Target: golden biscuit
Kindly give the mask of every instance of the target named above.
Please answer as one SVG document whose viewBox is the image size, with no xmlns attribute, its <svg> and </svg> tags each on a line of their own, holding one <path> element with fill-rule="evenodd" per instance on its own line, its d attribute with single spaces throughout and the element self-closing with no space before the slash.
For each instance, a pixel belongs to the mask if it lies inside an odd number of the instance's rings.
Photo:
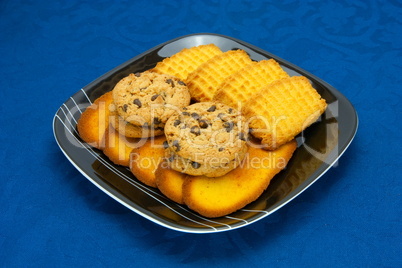
<svg viewBox="0 0 402 268">
<path fill-rule="evenodd" d="M 252 62 L 252 61 L 244 50 L 230 50 L 214 57 L 202 64 L 195 70 L 188 75 L 186 82 L 192 99 L 199 102 L 207 101 L 211 101 L 216 91 L 224 79 Z"/>
<path fill-rule="evenodd" d="M 285 168 L 288 162 L 297 146 L 297 142 L 293 141 L 282 146 L 274 151 L 268 151 L 252 146 L 248 149 L 248 155 L 244 160 L 242 165 L 223 176 L 215 178 L 211 178 L 203 176 L 194 177 L 189 175 L 185 180 L 183 186 L 183 199 L 185 204 L 191 209 L 206 217 L 219 217 L 227 215 L 240 209 L 258 198 L 268 186 L 272 178 L 283 169 Z"/>
<path fill-rule="evenodd" d="M 141 140 L 136 138 L 131 138 L 124 136 L 116 131 L 111 125 L 105 130 L 104 140 L 104 144 L 103 153 L 115 164 L 124 166 L 128 167 L 130 162 L 130 154 L 133 149 L 138 147 L 145 143 Z"/>
<path fill-rule="evenodd" d="M 214 56 L 223 53 L 216 45 L 212 44 L 202 45 L 196 47 L 186 48 L 168 58 L 166 58 L 161 62 L 157 63 L 157 65 L 151 70 L 159 73 L 169 74 L 177 77 L 183 80 L 187 78 L 188 74 L 196 69 L 200 65 L 208 60 Z"/>
<path fill-rule="evenodd" d="M 183 201 L 182 188 L 183 184 L 187 175 L 183 173 L 174 170 L 169 167 L 169 162 L 164 159 L 159 165 L 155 172 L 156 184 L 158 189 L 167 197 L 173 201 L 183 205 Z"/>
<path fill-rule="evenodd" d="M 263 60 L 258 62 L 254 62 L 234 73 L 225 79 L 223 83 L 220 85 L 213 98 L 214 100 L 236 108 L 240 106 L 265 85 L 267 85 L 276 80 L 288 77 L 289 76 L 273 58 L 269 60 Z"/>
<path fill-rule="evenodd" d="M 149 138 L 141 147 L 135 148 L 131 151 L 130 160 L 130 169 L 134 176 L 140 181 L 149 186 L 153 187 L 157 187 L 156 182 L 155 176 L 155 172 L 160 162 L 164 159 L 165 155 L 164 143 L 166 140 L 165 136 L 160 136 L 153 138 Z"/>
<path fill-rule="evenodd" d="M 281 145 L 286 143 L 291 140 L 302 131 L 316 121 L 325 110 L 327 106 L 326 102 L 314 88 L 306 77 L 299 76 L 281 79 L 274 82 L 265 87 L 255 94 L 251 96 L 249 100 L 245 102 L 242 110 L 245 117 L 248 118 L 249 127 L 252 135 L 260 139 L 262 144 L 264 144 L 268 150 L 273 150 Z"/>
<path fill-rule="evenodd" d="M 86 108 L 79 119 L 77 125 L 77 129 L 80 136 L 84 141 L 95 148 L 101 149 L 105 146 L 102 142 L 105 131 L 109 124 L 109 106 L 113 101 L 112 92 L 107 92 L 97 99 L 95 100 L 93 104 Z"/>
</svg>

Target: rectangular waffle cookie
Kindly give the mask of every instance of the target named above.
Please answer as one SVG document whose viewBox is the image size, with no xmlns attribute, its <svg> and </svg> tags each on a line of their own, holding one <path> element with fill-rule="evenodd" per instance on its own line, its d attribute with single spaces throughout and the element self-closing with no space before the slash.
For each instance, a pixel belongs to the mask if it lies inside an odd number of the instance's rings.
<svg viewBox="0 0 402 268">
<path fill-rule="evenodd" d="M 230 50 L 214 57 L 199 66 L 196 70 L 189 74 L 186 80 L 186 83 L 189 89 L 192 99 L 199 102 L 204 101 L 211 101 L 220 84 L 224 81 L 224 79 L 252 62 L 247 53 L 242 50 Z"/>
<path fill-rule="evenodd" d="M 169 74 L 177 77 L 182 80 L 185 80 L 190 72 L 194 71 L 197 67 L 211 58 L 223 52 L 216 45 L 212 44 L 208 44 L 206 45 L 201 45 L 196 47 L 186 48 L 175 54 L 170 57 L 166 58 L 162 61 L 158 63 L 152 70 L 159 73 Z"/>
<path fill-rule="evenodd" d="M 273 150 L 291 140 L 302 131 L 316 121 L 325 110 L 327 106 L 326 102 L 312 86 L 310 82 L 306 77 L 300 76 L 293 76 L 295 77 L 286 78 L 276 81 L 263 88 L 257 93 L 251 96 L 249 100 L 245 102 L 242 111 L 247 118 L 252 135 L 260 139 L 262 144 L 269 150 Z"/>
<path fill-rule="evenodd" d="M 213 100 L 226 104 L 235 108 L 239 106 L 246 101 L 255 93 L 263 87 L 276 80 L 288 77 L 289 76 L 273 58 L 269 60 L 263 60 L 258 62 L 254 62 L 234 73 L 225 79 L 223 83 L 220 85 L 213 98 Z"/>
</svg>

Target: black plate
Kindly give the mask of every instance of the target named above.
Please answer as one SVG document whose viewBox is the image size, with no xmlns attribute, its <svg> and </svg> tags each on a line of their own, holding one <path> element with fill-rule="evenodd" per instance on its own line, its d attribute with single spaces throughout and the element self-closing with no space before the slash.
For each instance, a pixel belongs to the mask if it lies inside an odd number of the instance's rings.
<svg viewBox="0 0 402 268">
<path fill-rule="evenodd" d="M 357 130 L 358 120 L 356 112 L 350 102 L 337 90 L 322 80 L 300 68 L 257 47 L 239 40 L 225 36 L 213 34 L 194 34 L 177 38 L 155 47 L 131 59 L 103 75 L 79 91 L 62 104 L 55 115 L 53 122 L 53 129 L 55 138 L 60 148 L 73 165 L 89 180 L 108 195 L 138 214 L 162 226 L 179 231 L 194 233 L 207 233 L 231 230 L 245 226 L 265 217 L 282 207 L 302 192 L 324 174 L 330 167 L 334 165 L 352 141 Z M 328 108 L 319 120 L 297 137 L 298 147 L 287 167 L 274 178 L 268 188 L 257 200 L 238 211 L 227 216 L 213 219 L 208 219 L 191 211 L 184 206 L 171 201 L 165 197 L 156 189 L 146 186 L 138 181 L 127 168 L 115 165 L 100 151 L 89 146 L 80 139 L 76 130 L 76 123 L 82 112 L 97 98 L 106 92 L 111 90 L 118 81 L 130 73 L 141 72 L 154 67 L 157 62 L 185 48 L 210 43 L 214 43 L 224 51 L 235 49 L 244 49 L 254 61 L 273 58 L 291 75 L 303 75 L 310 79 L 317 91 L 327 100 Z"/>
</svg>

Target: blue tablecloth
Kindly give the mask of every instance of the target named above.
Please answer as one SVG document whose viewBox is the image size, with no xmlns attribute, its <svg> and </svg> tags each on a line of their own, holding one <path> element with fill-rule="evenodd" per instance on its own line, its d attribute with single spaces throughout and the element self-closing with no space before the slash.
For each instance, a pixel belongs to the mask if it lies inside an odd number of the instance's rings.
<svg viewBox="0 0 402 268">
<path fill-rule="evenodd" d="M 214 266 L 221 267 L 270 267 L 330 267 L 334 266 L 363 267 L 402 267 L 401 181 L 401 147 L 402 23 L 402 5 L 400 1 L 145 1 L 32 1 L 2 0 L 0 4 L 0 93 L 1 103 L 0 162 L 0 267 L 56 267 L 69 266 L 92 267 L 127 266 L 140 267 Z M 359 129 L 355 139 L 337 165 L 327 172 L 320 180 L 283 208 L 254 224 L 233 231 L 201 235 L 178 232 L 159 226 L 127 209 L 99 190 L 74 168 L 59 149 L 53 136 L 52 119 L 59 106 L 72 95 L 93 80 L 119 64 L 161 43 L 180 36 L 200 32 L 218 33 L 246 41 L 304 68 L 337 88 L 354 104 L 359 116 Z"/>
</svg>

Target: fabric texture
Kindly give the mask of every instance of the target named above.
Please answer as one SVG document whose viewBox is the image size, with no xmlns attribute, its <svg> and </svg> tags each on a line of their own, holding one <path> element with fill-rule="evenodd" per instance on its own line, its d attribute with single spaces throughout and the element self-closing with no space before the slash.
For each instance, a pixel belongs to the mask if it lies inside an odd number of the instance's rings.
<svg viewBox="0 0 402 268">
<path fill-rule="evenodd" d="M 402 32 L 402 5 L 400 1 L 317 1 L 244 1 L 240 0 L 178 1 L 141 0 L 133 1 L 44 1 L 2 0 L 0 4 L 0 93 L 1 103 L 0 160 L 0 267 L 111 267 L 176 267 L 180 265 L 195 267 L 321 267 L 401 267 L 402 238 L 401 205 L 401 136 Z M 159 226 L 127 209 L 98 189 L 74 168 L 59 149 L 52 133 L 52 120 L 56 111 L 65 100 L 96 78 L 129 59 L 159 44 L 183 35 L 204 32 L 222 34 L 243 40 L 298 65 L 334 86 L 352 102 L 359 116 L 359 128 L 355 139 L 336 165 L 317 182 L 291 202 L 270 216 L 244 228 L 222 233 L 202 235 L 181 233 Z"/>
</svg>

